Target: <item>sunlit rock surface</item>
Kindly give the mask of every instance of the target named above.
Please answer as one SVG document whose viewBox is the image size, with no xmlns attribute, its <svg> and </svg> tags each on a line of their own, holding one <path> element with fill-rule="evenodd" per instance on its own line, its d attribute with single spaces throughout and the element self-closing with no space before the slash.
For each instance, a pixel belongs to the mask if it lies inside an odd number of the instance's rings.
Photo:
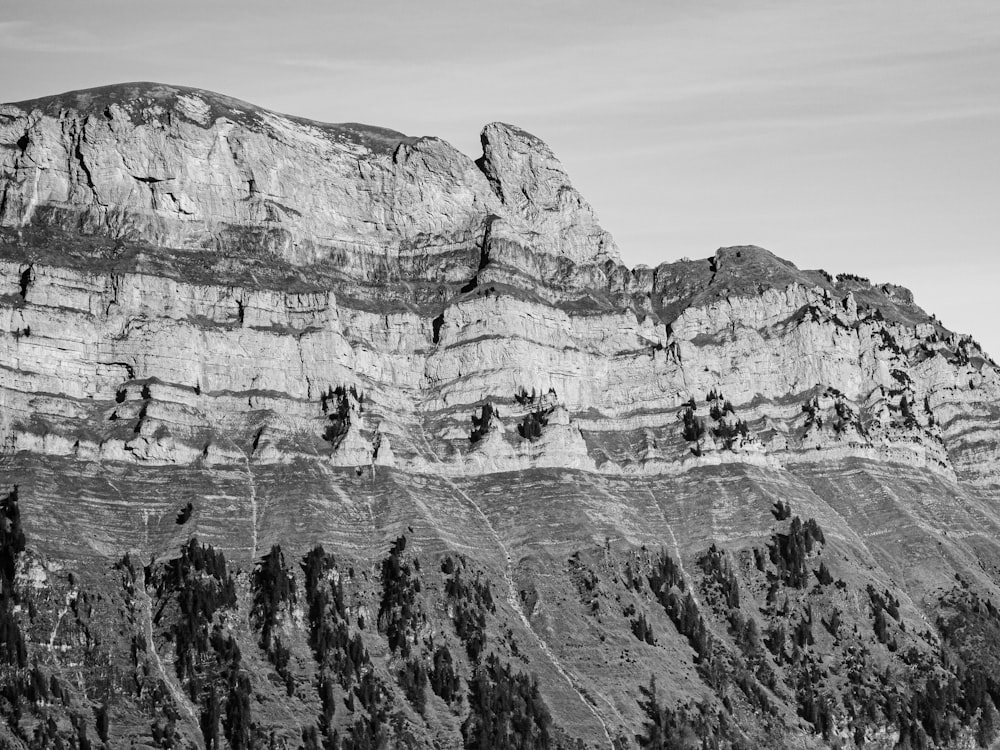
<svg viewBox="0 0 1000 750">
<path fill-rule="evenodd" d="M 967 601 L 998 601 L 1000 512 L 1000 373 L 972 339 L 951 332 L 914 304 L 909 291 L 849 276 L 801 270 L 757 246 L 719 249 L 711 258 L 629 270 L 563 167 L 542 141 L 508 124 L 487 124 L 482 133 L 483 154 L 475 161 L 437 138 L 413 138 L 380 127 L 318 124 L 199 90 L 137 83 L 0 106 L 0 437 L 4 494 L 16 487 L 27 548 L 16 557 L 21 592 L 13 617 L 26 639 L 26 675 L 34 658 L 72 695 L 62 709 L 37 698 L 8 721 L 3 741 L 24 747 L 51 714 L 57 734 L 101 741 L 95 711 L 109 707 L 110 746 L 210 745 L 205 694 L 170 657 L 179 639 L 154 607 L 173 614 L 169 591 L 151 583 L 191 536 L 222 551 L 237 579 L 237 604 L 212 622 L 238 642 L 256 734 L 245 744 L 225 717 L 241 714 L 222 700 L 219 745 L 309 747 L 308 727 L 319 727 L 319 743 L 362 742 L 358 720 L 378 735 L 374 746 L 476 747 L 473 682 L 485 666 L 465 649 L 440 561 L 460 554 L 492 587 L 495 610 L 486 614 L 485 651 L 537 678 L 550 717 L 549 744 L 634 747 L 646 730 L 641 688 L 656 676 L 659 703 L 695 706 L 712 718 L 700 730 L 728 746 L 919 746 L 921 732 L 942 746 L 989 738 L 997 694 L 960 712 L 939 708 L 952 729 L 926 726 L 920 697 L 932 672 L 966 696 L 970 671 L 994 665 L 938 620 L 970 618 Z M 316 543 L 337 557 L 349 604 L 349 633 L 361 636 L 390 711 L 377 734 L 377 711 L 341 684 L 333 724 L 318 722 L 323 667 L 310 642 L 301 560 Z M 464 693 L 457 705 L 435 696 L 421 711 L 408 703 L 398 672 L 407 659 L 387 640 L 385 559 L 397 538 L 420 563 L 422 621 L 409 635 L 413 657 L 430 665 L 436 644 L 450 644 Z M 273 545 L 279 544 L 299 584 L 298 604 L 285 603 L 283 641 L 291 648 L 292 692 L 272 676 L 250 615 L 258 579 L 250 574 Z M 675 559 L 716 647 L 705 657 L 659 600 L 650 579 L 657 554 Z M 773 504 L 817 521 L 825 540 L 809 556 L 809 586 L 790 586 L 768 548 L 790 525 Z M 720 606 L 716 581 L 703 561 L 713 543 L 725 553 L 743 601 Z M 889 640 L 868 587 L 898 601 Z M 104 597 L 84 621 L 66 601 Z M 993 610 L 977 603 L 977 634 L 992 627 Z M 123 585 L 121 559 L 128 553 L 139 576 Z M 817 583 L 821 562 L 839 583 Z M 642 640 L 640 613 L 656 635 Z"/>
</svg>

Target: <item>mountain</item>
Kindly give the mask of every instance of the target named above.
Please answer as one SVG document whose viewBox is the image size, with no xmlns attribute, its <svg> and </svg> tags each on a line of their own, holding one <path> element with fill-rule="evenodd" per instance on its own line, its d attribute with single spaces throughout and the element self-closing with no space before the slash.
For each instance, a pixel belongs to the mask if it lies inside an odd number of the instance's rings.
<svg viewBox="0 0 1000 750">
<path fill-rule="evenodd" d="M 946 329 L 901 287 L 799 268 L 756 246 L 721 248 L 711 258 L 629 269 L 550 149 L 534 135 L 498 122 L 482 129 L 482 155 L 474 161 L 444 142 L 364 125 L 314 123 L 197 89 L 136 82 L 0 106 L 0 632 L 0 748 L 312 748 L 989 747 L 1000 729 L 1000 370 L 973 340 Z"/>
</svg>

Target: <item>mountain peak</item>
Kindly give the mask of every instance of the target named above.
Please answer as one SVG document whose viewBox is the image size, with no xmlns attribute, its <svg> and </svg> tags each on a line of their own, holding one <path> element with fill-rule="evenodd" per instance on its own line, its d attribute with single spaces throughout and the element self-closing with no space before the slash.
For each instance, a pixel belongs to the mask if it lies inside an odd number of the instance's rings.
<svg viewBox="0 0 1000 750">
<path fill-rule="evenodd" d="M 94 88 L 0 106 L 0 166 L 7 183 L 0 219 L 1 226 L 23 227 L 38 222 L 112 237 L 124 232 L 134 240 L 181 249 L 237 249 L 248 239 L 294 265 L 307 265 L 339 256 L 374 258 L 446 253 L 466 255 L 460 274 L 471 275 L 478 263 L 487 225 L 536 256 L 550 255 L 578 264 L 619 260 L 611 238 L 597 223 L 589 206 L 571 185 L 563 167 L 542 141 L 513 126 L 494 123 L 483 129 L 484 153 L 478 164 L 437 138 L 411 138 L 394 130 L 353 123 L 324 123 L 277 113 L 233 98 L 195 88 L 140 82 Z"/>
<path fill-rule="evenodd" d="M 3 105 L 25 111 L 39 111 L 51 117 L 59 117 L 61 113 L 72 111 L 84 116 L 101 115 L 110 118 L 115 110 L 122 113 L 135 124 L 159 121 L 171 116 L 207 128 L 220 118 L 256 129 L 268 127 L 269 120 L 279 118 L 310 127 L 331 135 L 352 136 L 358 141 L 380 150 L 390 151 L 409 137 L 391 129 L 356 123 L 327 123 L 275 112 L 251 103 L 219 93 L 197 88 L 152 82 L 129 82 L 66 92 L 59 94 Z"/>
</svg>

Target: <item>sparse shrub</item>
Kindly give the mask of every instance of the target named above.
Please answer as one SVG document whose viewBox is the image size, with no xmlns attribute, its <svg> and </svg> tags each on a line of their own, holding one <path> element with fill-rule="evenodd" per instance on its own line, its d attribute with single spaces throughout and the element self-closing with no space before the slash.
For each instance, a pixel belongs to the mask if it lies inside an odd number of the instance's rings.
<svg viewBox="0 0 1000 750">
<path fill-rule="evenodd" d="M 685 636 L 695 651 L 699 661 L 707 660 L 711 652 L 711 638 L 689 590 L 682 599 L 681 595 L 685 590 L 685 584 L 676 563 L 664 552 L 653 562 L 653 570 L 648 578 L 651 590 L 681 635 Z"/>
<path fill-rule="evenodd" d="M 828 569 L 825 562 L 821 562 L 819 569 L 815 572 L 818 582 L 822 587 L 830 584 L 833 582 L 833 578 Z"/>
<path fill-rule="evenodd" d="M 551 413 L 553 409 L 539 409 L 527 414 L 524 419 L 518 426 L 518 433 L 522 438 L 530 440 L 536 440 L 541 437 L 543 428 L 548 425 L 548 417 Z"/>
<path fill-rule="evenodd" d="M 697 562 L 710 583 L 718 587 L 727 608 L 732 609 L 738 609 L 740 605 L 739 586 L 733 567 L 727 555 L 713 543 L 707 552 Z"/>
<path fill-rule="evenodd" d="M 515 393 L 515 399 L 518 404 L 523 406 L 526 405 L 534 404 L 537 398 L 535 389 L 534 387 L 529 395 L 522 385 Z"/>
<path fill-rule="evenodd" d="M 322 438 L 336 448 L 347 434 L 351 425 L 349 393 L 342 385 L 333 390 L 321 395 L 321 406 L 323 413 L 328 415 L 327 425 Z"/>
<path fill-rule="evenodd" d="M 791 507 L 789 503 L 779 500 L 773 503 L 772 513 L 776 521 L 788 520 L 791 516 Z"/>
<path fill-rule="evenodd" d="M 488 434 L 492 421 L 497 414 L 492 404 L 488 401 L 481 409 L 480 417 L 472 416 L 473 425 L 473 429 L 470 435 L 470 440 L 473 444 L 479 441 Z"/>
<path fill-rule="evenodd" d="M 655 645 L 656 641 L 651 626 L 646 619 L 644 614 L 640 612 L 639 617 L 631 621 L 631 630 L 637 639 L 651 645 Z"/>
<path fill-rule="evenodd" d="M 705 430 L 705 426 L 703 421 L 695 416 L 693 408 L 689 406 L 683 411 L 683 423 L 684 421 L 683 435 L 684 439 L 689 442 L 694 442 L 698 441 L 703 437 Z"/>
</svg>

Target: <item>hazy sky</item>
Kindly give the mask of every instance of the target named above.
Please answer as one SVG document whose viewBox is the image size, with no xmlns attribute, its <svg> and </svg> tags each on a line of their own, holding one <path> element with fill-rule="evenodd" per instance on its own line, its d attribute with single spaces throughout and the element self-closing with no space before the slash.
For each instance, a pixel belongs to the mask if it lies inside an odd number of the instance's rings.
<svg viewBox="0 0 1000 750">
<path fill-rule="evenodd" d="M 493 119 L 516 123 L 549 143 L 618 243 L 629 265 L 711 255 L 719 245 L 758 244 L 804 267 L 857 274 L 910 286 L 919 303 L 955 330 L 971 333 L 1000 358 L 1000 324 L 995 289 L 1000 280 L 1000 5 L 994 0 L 925 2 L 918 0 L 794 2 L 593 2 L 589 0 L 366 2 L 138 2 L 131 0 L 6 2 L 0 29 L 0 101 L 11 101 L 113 82 L 151 80 L 214 90 L 285 112 L 327 121 L 357 121 L 442 137 L 473 157 L 479 154 L 478 132 Z"/>
</svg>

